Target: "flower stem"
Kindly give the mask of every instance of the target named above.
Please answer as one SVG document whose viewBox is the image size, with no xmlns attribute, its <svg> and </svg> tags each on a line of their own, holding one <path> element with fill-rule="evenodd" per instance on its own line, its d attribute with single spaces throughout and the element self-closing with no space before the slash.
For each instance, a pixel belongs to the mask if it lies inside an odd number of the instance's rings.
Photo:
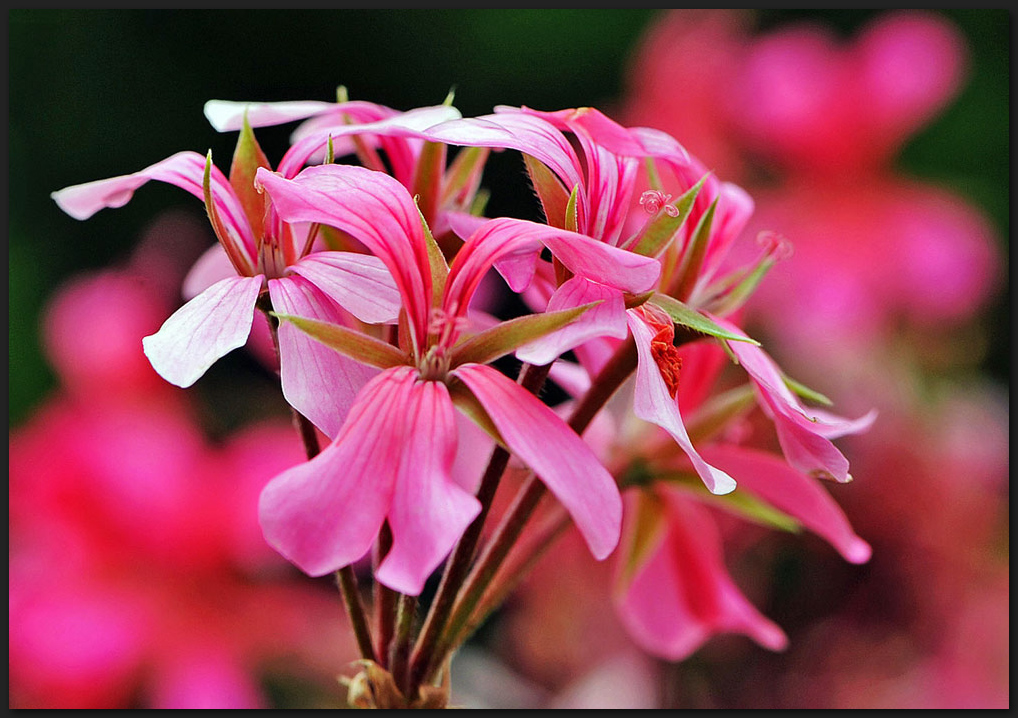
<svg viewBox="0 0 1018 718">
<path fill-rule="evenodd" d="M 391 647 L 388 660 L 390 672 L 396 685 L 408 700 L 413 700 L 408 683 L 409 675 L 409 662 L 411 651 L 417 600 L 415 596 L 400 594 L 399 599 L 395 634 Z"/>
<path fill-rule="evenodd" d="M 457 594 L 470 567 L 485 522 L 501 478 L 508 463 L 509 454 L 503 447 L 495 446 L 478 489 L 477 497 L 481 504 L 481 511 L 461 537 L 447 563 L 435 598 L 432 603 L 413 652 L 410 671 L 410 689 L 415 689 L 440 661 L 436 656 L 436 647 L 455 603 Z M 518 380 L 519 384 L 537 395 L 547 378 L 551 365 L 537 366 L 525 364 Z"/>
<path fill-rule="evenodd" d="M 373 601 L 375 610 L 376 642 L 376 653 L 384 668 L 389 654 L 389 647 L 394 634 L 397 608 L 399 597 L 396 592 L 376 580 L 373 587 Z M 373 557 L 373 564 L 376 570 L 391 548 L 392 542 L 392 534 L 388 521 L 384 521 L 380 530 Z"/>
<path fill-rule="evenodd" d="M 522 532 L 528 520 L 546 492 L 545 486 L 535 475 L 531 474 L 498 525 L 489 543 L 464 582 L 447 623 L 448 628 L 432 652 L 428 663 L 421 666 L 419 677 L 423 680 L 431 680 L 433 672 L 447 654 L 454 650 L 468 636 L 465 627 L 497 571 Z M 635 343 L 631 335 L 617 350 L 595 379 L 590 388 L 574 409 L 568 423 L 580 436 L 599 411 L 637 367 L 637 354 Z"/>
</svg>

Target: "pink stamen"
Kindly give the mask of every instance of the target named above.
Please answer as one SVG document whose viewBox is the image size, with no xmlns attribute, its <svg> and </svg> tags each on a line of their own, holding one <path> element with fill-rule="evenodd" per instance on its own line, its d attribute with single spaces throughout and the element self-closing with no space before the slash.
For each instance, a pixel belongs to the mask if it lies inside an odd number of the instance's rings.
<svg viewBox="0 0 1018 718">
<path fill-rule="evenodd" d="M 639 203 L 649 214 L 656 214 L 663 209 L 665 213 L 672 217 L 678 216 L 679 212 L 678 208 L 669 203 L 673 195 L 656 190 L 649 190 L 642 193 Z"/>
<path fill-rule="evenodd" d="M 772 231 L 762 231 L 757 236 L 756 241 L 774 261 L 781 261 L 790 258 L 793 254 L 794 249 L 792 243 L 788 240 L 784 236 Z"/>
</svg>

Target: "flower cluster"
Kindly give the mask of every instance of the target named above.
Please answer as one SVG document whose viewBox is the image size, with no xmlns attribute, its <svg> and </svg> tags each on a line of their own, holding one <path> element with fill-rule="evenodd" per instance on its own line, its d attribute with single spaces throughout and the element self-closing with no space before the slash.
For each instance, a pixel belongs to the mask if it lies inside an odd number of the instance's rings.
<svg viewBox="0 0 1018 718">
<path fill-rule="evenodd" d="M 502 105 L 486 116 L 464 117 L 450 103 L 405 112 L 349 99 L 341 89 L 337 102 L 207 103 L 206 115 L 217 130 L 240 132 L 228 175 L 198 153 L 184 152 L 132 174 L 70 187 L 53 194 L 60 207 L 78 219 L 124 204 L 150 179 L 176 184 L 202 200 L 218 241 L 184 281 L 189 300 L 142 344 L 159 375 L 179 387 L 191 386 L 221 357 L 248 342 L 257 313 L 267 318 L 275 342 L 281 388 L 305 440 L 307 459 L 277 474 L 260 493 L 259 520 L 268 544 L 311 577 L 337 573 L 367 667 L 348 685 L 351 705 L 444 705 L 447 660 L 514 582 L 497 571 L 514 549 L 540 554 L 543 542 L 521 540 L 531 514 L 550 502 L 562 509 L 561 523 L 575 525 L 595 559 L 614 558 L 616 606 L 635 639 L 651 653 L 677 661 L 717 631 L 742 631 L 773 650 L 784 646 L 784 633 L 755 610 L 728 575 L 700 504 L 708 502 L 781 528 L 806 527 L 829 541 L 849 562 L 866 562 L 870 550 L 817 480 L 850 481 L 848 462 L 831 440 L 867 429 L 876 415 L 850 420 L 813 405 L 825 398 L 790 378 L 740 326 L 743 306 L 770 267 L 790 255 L 790 244 L 774 233 L 760 233 L 751 261 L 734 252 L 755 205 L 745 190 L 716 176 L 670 135 L 647 128 L 622 126 L 592 107 L 548 112 Z M 520 153 L 544 221 L 484 216 L 483 167 L 490 151 Z M 475 558 L 498 483 L 511 459 L 531 473 Z M 506 320 L 483 311 L 477 290 L 493 270 L 530 311 Z M 363 615 L 350 567 L 372 553 L 378 620 L 373 632 Z M 303 120 L 274 170 L 254 137 L 258 127 Z M 746 446 L 736 429 L 756 410 L 774 428 L 772 444 Z M 443 579 L 419 632 L 415 623 L 416 598 L 444 561 Z M 540 397 L 548 379 L 566 391 L 569 400 L 553 406 Z M 505 373 L 513 358 L 522 365 L 516 381 Z"/>
</svg>

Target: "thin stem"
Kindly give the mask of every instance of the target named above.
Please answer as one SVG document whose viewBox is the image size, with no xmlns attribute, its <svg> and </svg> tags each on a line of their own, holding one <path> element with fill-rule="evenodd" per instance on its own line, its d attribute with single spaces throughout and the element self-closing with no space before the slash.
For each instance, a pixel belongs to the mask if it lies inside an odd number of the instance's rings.
<svg viewBox="0 0 1018 718">
<path fill-rule="evenodd" d="M 417 601 L 415 596 L 401 594 L 399 600 L 395 636 L 391 646 L 389 657 L 389 669 L 397 686 L 408 700 L 413 701 L 408 683 L 409 675 L 409 662 L 411 651 L 414 621 L 416 613 Z"/>
<path fill-rule="evenodd" d="M 389 647 L 393 637 L 399 594 L 376 580 L 373 589 L 374 593 L 375 621 L 377 635 L 376 640 L 376 652 L 384 668 L 389 654 Z M 373 557 L 373 565 L 377 572 L 377 568 L 392 547 L 392 534 L 388 521 L 384 521 L 380 530 Z"/>
<path fill-rule="evenodd" d="M 510 453 L 500 446 L 495 446 L 478 490 L 477 497 L 481 504 L 481 511 L 460 538 L 446 566 L 435 598 L 432 603 L 413 652 L 410 673 L 410 688 L 420 685 L 426 674 L 430 673 L 435 662 L 435 649 L 455 603 L 456 596 L 466 576 L 474 556 L 479 539 L 502 475 L 508 463 Z M 550 365 L 538 366 L 525 364 L 518 380 L 521 386 L 536 394 L 541 390 L 550 370 Z"/>
<path fill-rule="evenodd" d="M 438 643 L 427 664 L 421 666 L 420 679 L 428 680 L 445 655 L 455 649 L 465 632 L 465 627 L 494 576 L 523 530 L 528 520 L 546 492 L 544 485 L 535 475 L 531 474 L 497 527 L 488 545 L 465 580 L 448 621 L 449 629 Z M 574 409 L 568 423 L 580 436 L 599 411 L 636 368 L 638 358 L 635 342 L 631 335 L 618 349 L 596 378 L 588 391 Z"/>
</svg>

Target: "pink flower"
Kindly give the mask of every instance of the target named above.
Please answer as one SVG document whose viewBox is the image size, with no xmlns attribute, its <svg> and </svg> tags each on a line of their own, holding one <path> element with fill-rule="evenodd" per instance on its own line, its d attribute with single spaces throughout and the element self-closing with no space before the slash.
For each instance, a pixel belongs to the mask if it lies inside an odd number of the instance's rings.
<svg viewBox="0 0 1018 718">
<path fill-rule="evenodd" d="M 59 206 L 75 218 L 85 219 L 101 208 L 123 206 L 138 187 L 153 179 L 177 185 L 204 200 L 220 244 L 201 259 L 184 285 L 195 296 L 171 316 L 156 333 L 143 339 L 144 350 L 156 371 L 168 381 L 183 388 L 192 385 L 219 358 L 248 342 L 258 298 L 267 293 L 273 309 L 350 326 L 394 322 L 399 309 L 399 296 L 384 265 L 372 255 L 342 251 L 312 251 L 316 236 L 309 227 L 280 221 L 252 182 L 256 168 L 268 165 L 249 128 L 241 133 L 229 180 L 209 160 L 193 152 L 182 152 L 133 174 L 66 188 L 52 194 Z M 279 330 L 280 373 L 283 393 L 288 402 L 328 435 L 335 436 L 349 408 L 350 399 L 377 372 L 325 348 L 289 325 Z M 441 107 L 391 115 L 373 123 L 333 128 L 330 134 L 348 135 L 360 132 L 388 132 L 459 115 L 453 108 Z M 313 153 L 329 142 L 329 135 L 317 135 L 289 149 L 279 165 L 285 176 L 294 176 Z M 233 267 L 227 276 L 224 255 Z"/>
<path fill-rule="evenodd" d="M 549 227 L 496 219 L 484 224 L 464 245 L 448 271 L 438 252 L 429 253 L 428 229 L 406 188 L 387 174 L 353 166 L 328 165 L 308 168 L 291 180 L 262 169 L 257 178 L 283 219 L 290 222 L 319 222 L 337 227 L 364 243 L 390 270 L 403 300 L 405 327 L 399 348 L 338 327 L 291 316 L 286 319 L 339 350 L 384 370 L 358 393 L 348 416 L 336 437 L 318 456 L 279 475 L 264 489 L 260 504 L 261 523 L 268 542 L 308 574 L 318 576 L 355 562 L 369 550 L 383 521 L 389 520 L 394 545 L 377 570 L 377 580 L 398 591 L 416 594 L 481 508 L 470 487 L 454 482 L 452 470 L 458 439 L 455 409 L 474 414 L 514 454 L 536 472 L 574 518 L 595 557 L 604 558 L 617 545 L 622 505 L 613 479 L 579 437 L 545 404 L 486 363 L 514 350 L 520 341 L 561 326 L 579 311 L 519 318 L 460 341 L 471 296 L 494 261 L 535 243 L 567 247 L 577 273 L 603 271 L 604 252 L 583 253 L 589 239 Z"/>
</svg>

